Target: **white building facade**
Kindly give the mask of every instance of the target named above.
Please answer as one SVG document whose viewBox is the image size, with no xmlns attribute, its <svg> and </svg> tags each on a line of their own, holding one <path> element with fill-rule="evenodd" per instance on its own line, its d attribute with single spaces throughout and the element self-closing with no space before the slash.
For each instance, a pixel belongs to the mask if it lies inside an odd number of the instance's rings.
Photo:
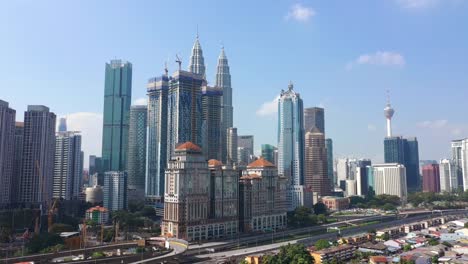
<svg viewBox="0 0 468 264">
<path fill-rule="evenodd" d="M 395 195 L 399 197 L 403 203 L 406 203 L 407 197 L 406 172 L 406 169 L 403 164 L 393 163 L 388 163 L 384 164 L 376 164 L 372 166 L 373 174 L 374 178 L 375 192 L 376 195 L 385 194 L 391 195 Z"/>
</svg>

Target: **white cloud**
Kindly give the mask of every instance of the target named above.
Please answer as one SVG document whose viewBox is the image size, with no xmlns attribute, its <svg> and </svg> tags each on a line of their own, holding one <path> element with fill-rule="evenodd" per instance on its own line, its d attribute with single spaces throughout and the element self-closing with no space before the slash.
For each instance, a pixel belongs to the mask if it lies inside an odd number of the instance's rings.
<svg viewBox="0 0 468 264">
<path fill-rule="evenodd" d="M 434 120 L 432 121 L 424 121 L 417 123 L 417 126 L 421 128 L 442 128 L 447 126 L 448 124 L 448 120 Z"/>
<path fill-rule="evenodd" d="M 347 64 L 346 69 L 350 70 L 357 65 L 366 65 L 389 66 L 395 66 L 402 67 L 406 64 L 404 56 L 398 53 L 389 51 L 377 51 L 376 53 L 370 54 L 365 54 L 361 55 L 353 61 Z"/>
<path fill-rule="evenodd" d="M 312 8 L 304 6 L 304 5 L 298 3 L 291 6 L 288 13 L 285 17 L 286 20 L 295 20 L 301 22 L 308 22 L 316 13 Z"/>
<path fill-rule="evenodd" d="M 280 97 L 278 94 L 272 101 L 263 103 L 260 108 L 256 111 L 256 115 L 259 116 L 272 116 L 277 113 L 278 107 L 278 101 Z"/>
<path fill-rule="evenodd" d="M 145 97 L 143 98 L 139 98 L 133 101 L 133 105 L 147 105 L 147 98 Z"/>
<path fill-rule="evenodd" d="M 367 127 L 368 130 L 371 131 L 376 131 L 377 129 L 375 125 L 373 124 L 368 124 Z"/>
<path fill-rule="evenodd" d="M 441 1 L 439 0 L 396 0 L 399 5 L 404 8 L 409 9 L 422 9 L 435 6 Z"/>
<path fill-rule="evenodd" d="M 82 136 L 82 149 L 85 155 L 84 158 L 84 163 L 85 167 L 88 167 L 88 155 L 94 155 L 101 156 L 102 137 L 103 119 L 102 114 L 98 113 L 88 112 L 77 112 L 64 115 L 67 119 L 67 129 L 71 131 L 80 131 Z"/>
</svg>

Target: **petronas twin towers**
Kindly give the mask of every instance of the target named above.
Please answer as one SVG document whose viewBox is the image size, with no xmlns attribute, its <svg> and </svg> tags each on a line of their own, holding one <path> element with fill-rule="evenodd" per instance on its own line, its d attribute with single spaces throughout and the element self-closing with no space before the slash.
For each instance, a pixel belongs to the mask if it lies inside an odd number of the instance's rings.
<svg viewBox="0 0 468 264">
<path fill-rule="evenodd" d="M 172 76 L 168 76 L 167 70 L 162 76 L 150 79 L 147 86 L 148 96 L 148 137 L 146 191 L 146 196 L 164 196 L 164 190 L 165 186 L 164 175 L 167 163 L 173 155 L 175 147 L 179 144 L 188 141 L 192 142 L 202 147 L 205 158 L 210 159 L 217 159 L 226 162 L 227 152 L 226 130 L 233 126 L 232 87 L 228 61 L 223 47 L 219 56 L 215 81 L 215 86 L 209 87 L 206 78 L 206 69 L 202 49 L 197 35 L 191 54 L 188 71 L 179 69 Z"/>
</svg>

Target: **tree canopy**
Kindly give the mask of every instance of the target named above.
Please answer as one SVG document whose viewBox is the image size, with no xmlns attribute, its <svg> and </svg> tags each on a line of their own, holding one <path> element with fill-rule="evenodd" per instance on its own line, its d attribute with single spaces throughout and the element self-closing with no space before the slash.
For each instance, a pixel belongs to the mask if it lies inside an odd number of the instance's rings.
<svg viewBox="0 0 468 264">
<path fill-rule="evenodd" d="M 295 244 L 291 245 L 289 244 L 286 246 L 282 246 L 278 254 L 276 255 L 270 255 L 266 256 L 262 259 L 262 263 L 269 264 L 281 264 L 285 263 L 294 264 L 305 264 L 314 263 L 314 261 L 310 254 L 303 244 Z"/>
</svg>

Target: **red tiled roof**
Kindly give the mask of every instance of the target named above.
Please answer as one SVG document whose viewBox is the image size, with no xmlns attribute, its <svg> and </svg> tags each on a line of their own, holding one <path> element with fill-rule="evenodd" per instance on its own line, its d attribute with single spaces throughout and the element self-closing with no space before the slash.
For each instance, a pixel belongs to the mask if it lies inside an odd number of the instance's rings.
<svg viewBox="0 0 468 264">
<path fill-rule="evenodd" d="M 90 208 L 86 211 L 89 212 L 97 211 L 104 212 L 108 212 L 108 209 L 104 207 L 99 206 L 95 206 L 95 207 Z"/>
<path fill-rule="evenodd" d="M 201 148 L 195 144 L 191 142 L 186 142 L 182 144 L 181 144 L 175 148 L 177 149 L 175 150 L 186 150 L 201 151 Z"/>
<path fill-rule="evenodd" d="M 254 161 L 247 166 L 248 168 L 253 167 L 275 167 L 275 165 L 270 162 L 266 160 L 262 157 L 260 157 L 260 158 Z"/>
<path fill-rule="evenodd" d="M 221 161 L 215 159 L 211 159 L 208 161 L 208 165 L 211 166 L 221 166 L 223 165 Z"/>
</svg>

